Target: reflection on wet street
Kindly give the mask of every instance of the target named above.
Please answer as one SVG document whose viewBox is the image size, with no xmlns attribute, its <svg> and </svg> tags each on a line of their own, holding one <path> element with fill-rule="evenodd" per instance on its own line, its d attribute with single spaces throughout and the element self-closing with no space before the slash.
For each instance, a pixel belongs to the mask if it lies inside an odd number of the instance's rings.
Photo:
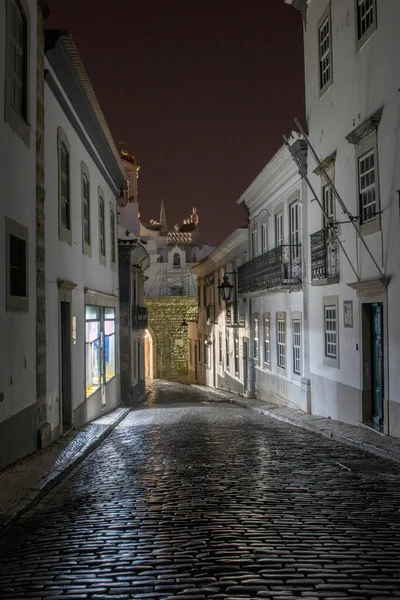
<svg viewBox="0 0 400 600">
<path fill-rule="evenodd" d="M 213 393 L 179 384 L 155 382 L 146 404 L 129 414 L 100 447 L 32 512 L 26 514 L 6 533 L 0 551 L 0 596 L 2 600 L 27 598 L 48 600 L 129 599 L 133 598 L 201 600 L 205 598 L 331 599 L 350 598 L 362 600 L 400 597 L 400 484 L 399 468 L 303 430 L 220 400 Z M 360 465 L 352 472 L 341 467 L 341 463 Z"/>
</svg>

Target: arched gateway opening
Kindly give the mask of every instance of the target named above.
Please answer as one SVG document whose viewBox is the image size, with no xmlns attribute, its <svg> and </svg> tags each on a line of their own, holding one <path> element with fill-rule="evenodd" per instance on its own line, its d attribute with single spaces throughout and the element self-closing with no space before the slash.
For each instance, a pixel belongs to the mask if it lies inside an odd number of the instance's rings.
<svg viewBox="0 0 400 600">
<path fill-rule="evenodd" d="M 146 329 L 144 337 L 145 349 L 145 379 L 153 379 L 154 375 L 154 350 L 153 337 L 148 329 Z"/>
</svg>

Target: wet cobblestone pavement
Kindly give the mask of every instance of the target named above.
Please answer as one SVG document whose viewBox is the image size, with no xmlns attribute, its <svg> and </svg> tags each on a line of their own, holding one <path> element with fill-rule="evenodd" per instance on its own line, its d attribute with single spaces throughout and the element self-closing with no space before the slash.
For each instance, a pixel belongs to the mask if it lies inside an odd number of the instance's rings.
<svg viewBox="0 0 400 600">
<path fill-rule="evenodd" d="M 0 571 L 0 599 L 128 600 L 132 598 L 198 600 L 206 599 L 267 598 L 281 600 L 342 599 L 374 600 L 400 597 L 400 467 L 310 433 L 226 402 L 215 402 L 215 396 L 183 385 L 156 383 L 146 406 L 131 413 L 87 460 L 36 507 L 6 532 L 1 544 Z"/>
</svg>

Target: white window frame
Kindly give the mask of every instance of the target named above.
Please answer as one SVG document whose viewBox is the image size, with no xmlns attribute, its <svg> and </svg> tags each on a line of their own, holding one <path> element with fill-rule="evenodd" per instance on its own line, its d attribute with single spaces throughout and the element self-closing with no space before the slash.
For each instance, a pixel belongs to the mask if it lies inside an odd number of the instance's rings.
<svg viewBox="0 0 400 600">
<path fill-rule="evenodd" d="M 254 259 L 258 256 L 258 225 L 259 224 L 255 223 L 254 224 L 252 232 L 252 253 Z"/>
<path fill-rule="evenodd" d="M 356 51 L 358 52 L 377 29 L 377 4 L 376 0 L 355 0 L 355 19 L 356 41 Z M 369 21 L 369 26 L 363 28 L 367 21 Z M 368 20 L 372 13 L 372 21 Z M 363 8 L 367 8 L 364 12 Z"/>
<path fill-rule="evenodd" d="M 261 231 L 262 252 L 263 254 L 267 252 L 268 250 L 268 224 L 267 222 L 262 224 Z"/>
<path fill-rule="evenodd" d="M 116 255 L 117 251 L 116 236 L 116 222 L 115 213 L 113 208 L 110 209 L 110 245 L 111 265 L 114 270 L 116 267 L 116 259 L 117 261 Z"/>
<path fill-rule="evenodd" d="M 359 213 L 361 217 L 361 224 L 366 224 L 376 219 L 377 207 L 377 158 L 375 149 L 373 146 L 372 148 L 360 156 L 358 157 L 357 164 L 359 199 L 360 202 Z"/>
<path fill-rule="evenodd" d="M 260 343 L 259 334 L 259 316 L 256 312 L 253 316 L 253 357 L 255 362 L 259 364 L 260 358 L 260 346 L 259 341 Z"/>
<path fill-rule="evenodd" d="M 284 238 L 283 227 L 283 211 L 281 210 L 275 214 L 275 247 L 279 247 L 283 245 Z"/>
<path fill-rule="evenodd" d="M 12 130 L 16 132 L 27 146 L 30 147 L 30 96 L 29 92 L 30 86 L 30 37 L 31 21 L 29 9 L 26 0 L 5 0 L 5 31 L 6 51 L 5 74 L 5 120 Z M 16 39 L 11 26 L 16 23 L 15 14 L 20 16 L 22 27 L 22 39 Z M 22 101 L 21 110 L 15 103 L 16 89 L 20 90 Z M 16 56 L 19 56 L 19 68 L 15 65 Z M 12 17 L 14 12 L 14 20 Z"/>
<path fill-rule="evenodd" d="M 332 66 L 332 29 L 330 5 L 329 3 L 327 7 L 318 23 L 317 38 L 318 36 L 318 85 L 320 92 L 320 98 L 332 84 L 333 79 Z"/>
<path fill-rule="evenodd" d="M 71 245 L 72 245 L 72 227 L 71 192 L 71 156 L 68 138 L 64 131 L 59 126 L 57 133 L 58 172 L 58 189 L 59 221 L 59 239 Z M 66 179 L 67 197 L 64 197 L 62 191 L 63 173 L 61 167 L 61 152 L 64 147 L 68 157 Z M 65 225 L 62 220 L 62 209 L 64 202 L 66 205 L 66 209 L 68 217 L 69 226 Z"/>
<path fill-rule="evenodd" d="M 91 188 L 90 181 L 90 174 L 86 165 L 83 161 L 81 164 L 81 184 L 82 206 L 82 250 L 85 255 L 91 256 L 91 219 L 90 192 Z M 85 177 L 88 184 L 88 198 L 85 197 Z M 87 221 L 88 236 L 88 240 L 86 240 L 85 235 L 85 225 Z M 87 220 L 85 217 L 85 204 L 87 200 Z"/>
<path fill-rule="evenodd" d="M 331 224 L 335 222 L 335 200 L 333 192 L 330 184 L 326 184 L 322 186 L 322 203 L 325 214 L 327 215 Z M 323 214 L 323 224 L 324 228 L 328 228 L 328 223 L 327 218 Z"/>
<path fill-rule="evenodd" d="M 235 374 L 238 378 L 240 374 L 240 370 L 239 349 L 239 339 L 235 334 L 234 336 L 234 364 Z"/>
<path fill-rule="evenodd" d="M 263 330 L 264 352 L 264 364 L 269 367 L 271 363 L 271 320 L 270 313 L 264 313 L 263 324 Z"/>
<path fill-rule="evenodd" d="M 220 331 L 219 334 L 219 365 L 222 366 L 223 366 L 223 338 L 222 331 Z"/>
<path fill-rule="evenodd" d="M 276 316 L 276 336 L 277 358 L 277 366 L 279 369 L 286 370 L 286 313 L 282 312 L 278 312 Z"/>
<path fill-rule="evenodd" d="M 226 371 L 230 371 L 230 346 L 229 333 L 229 329 L 226 330 L 225 339 L 225 349 Z"/>
<path fill-rule="evenodd" d="M 301 236 L 301 204 L 298 199 L 290 204 L 289 209 L 289 235 L 292 266 L 300 256 Z"/>
<path fill-rule="evenodd" d="M 322 324 L 323 328 L 323 357 L 324 357 L 323 361 L 325 365 L 330 367 L 339 368 L 339 315 L 338 296 L 328 296 L 323 298 L 323 316 L 322 314 L 323 322 Z M 335 352 L 332 351 L 334 347 Z"/>
<path fill-rule="evenodd" d="M 100 264 L 106 266 L 106 222 L 105 224 L 106 216 L 106 211 L 105 196 L 103 191 L 99 186 L 98 191 L 98 211 L 99 233 L 98 237 L 99 241 L 99 256 Z M 102 241 L 103 243 L 103 249 L 102 246 Z"/>
<path fill-rule="evenodd" d="M 301 375 L 301 368 L 302 362 L 301 358 L 302 352 L 302 333 L 301 318 L 293 318 L 292 322 L 293 360 L 293 373 L 297 375 Z"/>
<path fill-rule="evenodd" d="M 29 311 L 29 254 L 28 250 L 29 246 L 28 229 L 20 224 L 7 217 L 5 218 L 6 240 L 6 311 L 25 312 Z M 18 296 L 11 293 L 11 256 L 10 252 L 11 248 L 11 236 L 17 238 L 25 243 L 25 296 Z"/>
</svg>

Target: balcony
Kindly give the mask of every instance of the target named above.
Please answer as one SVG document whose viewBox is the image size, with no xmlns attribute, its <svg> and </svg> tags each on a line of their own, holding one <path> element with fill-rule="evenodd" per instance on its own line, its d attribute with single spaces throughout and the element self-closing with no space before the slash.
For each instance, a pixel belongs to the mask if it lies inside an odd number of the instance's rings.
<svg viewBox="0 0 400 600">
<path fill-rule="evenodd" d="M 239 267 L 238 272 L 238 292 L 240 296 L 249 293 L 257 293 L 297 288 L 301 287 L 302 279 L 302 254 L 300 245 L 281 245 L 255 258 Z"/>
<path fill-rule="evenodd" d="M 132 329 L 143 329 L 147 327 L 148 323 L 148 311 L 147 307 L 139 306 L 132 306 Z"/>
<path fill-rule="evenodd" d="M 208 325 L 214 323 L 215 321 L 215 306 L 213 305 L 207 305 L 206 308 L 206 322 Z"/>
<path fill-rule="evenodd" d="M 237 302 L 232 302 L 234 303 L 226 305 L 226 327 L 245 327 L 245 316 L 243 311 L 238 308 Z"/>
<path fill-rule="evenodd" d="M 339 281 L 338 246 L 338 242 L 333 236 L 329 228 L 324 228 L 310 235 L 311 259 L 311 280 L 313 285 L 322 285 L 331 283 L 335 283 Z"/>
</svg>

